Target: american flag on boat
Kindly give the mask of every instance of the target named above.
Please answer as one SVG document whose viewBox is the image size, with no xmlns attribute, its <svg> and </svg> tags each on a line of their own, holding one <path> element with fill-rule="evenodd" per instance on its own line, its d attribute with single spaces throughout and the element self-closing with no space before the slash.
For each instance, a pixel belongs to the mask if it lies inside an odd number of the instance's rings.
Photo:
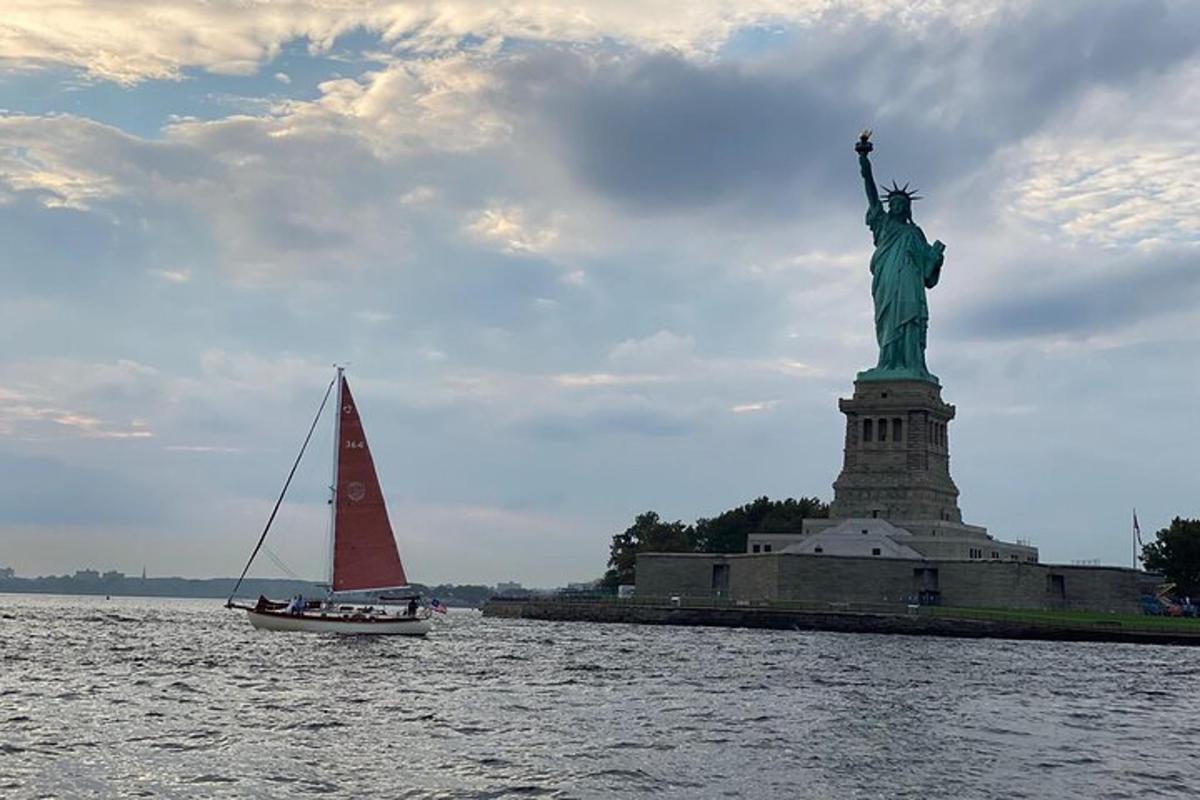
<svg viewBox="0 0 1200 800">
<path fill-rule="evenodd" d="M 430 600 L 430 607 L 432 611 L 443 614 L 447 613 L 448 609 L 446 605 L 436 598 Z"/>
</svg>

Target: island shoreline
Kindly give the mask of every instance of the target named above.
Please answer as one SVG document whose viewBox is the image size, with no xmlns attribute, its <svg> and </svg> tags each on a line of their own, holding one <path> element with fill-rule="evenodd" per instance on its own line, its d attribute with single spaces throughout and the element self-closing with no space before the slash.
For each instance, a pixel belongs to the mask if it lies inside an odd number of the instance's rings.
<svg viewBox="0 0 1200 800">
<path fill-rule="evenodd" d="M 1200 623 L 1192 630 L 1185 624 L 1178 630 L 1132 627 L 1125 619 L 1078 622 L 1012 618 L 985 619 L 971 616 L 973 610 L 906 608 L 889 611 L 822 610 L 732 605 L 675 605 L 669 601 L 632 603 L 606 600 L 585 601 L 530 598 L 492 598 L 482 608 L 485 617 L 547 621 L 719 627 L 829 632 L 1049 641 L 1098 642 L 1184 646 L 1200 646 Z"/>
</svg>

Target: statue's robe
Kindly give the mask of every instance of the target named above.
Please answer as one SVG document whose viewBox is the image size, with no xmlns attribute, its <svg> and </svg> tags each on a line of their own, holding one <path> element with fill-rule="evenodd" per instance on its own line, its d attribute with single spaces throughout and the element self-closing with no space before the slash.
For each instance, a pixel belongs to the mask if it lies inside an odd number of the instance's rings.
<svg viewBox="0 0 1200 800">
<path fill-rule="evenodd" d="M 880 203 L 869 208 L 865 219 L 873 234 L 875 249 L 870 265 L 875 313 L 875 326 L 879 352 L 878 370 L 911 372 L 914 377 L 929 377 L 924 355 L 929 314 L 925 290 L 937 285 L 944 257 L 928 243 L 921 229 L 914 223 L 893 218 Z"/>
</svg>

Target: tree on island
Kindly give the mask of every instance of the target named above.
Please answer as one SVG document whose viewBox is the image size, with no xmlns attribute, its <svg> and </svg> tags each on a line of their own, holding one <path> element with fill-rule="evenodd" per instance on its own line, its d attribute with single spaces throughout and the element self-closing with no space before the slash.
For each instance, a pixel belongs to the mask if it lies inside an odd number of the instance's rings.
<svg viewBox="0 0 1200 800">
<path fill-rule="evenodd" d="M 816 497 L 789 498 L 782 501 L 773 501 L 763 495 L 752 502 L 725 512 L 713 518 L 700 518 L 695 524 L 696 551 L 710 553 L 746 553 L 748 536 L 753 533 L 777 533 L 800 530 L 802 518 L 827 518 L 829 513 L 829 506 Z"/>
<path fill-rule="evenodd" d="M 678 521 L 668 523 L 661 520 L 655 511 L 647 511 L 637 516 L 633 525 L 621 533 L 614 535 L 610 548 L 609 568 L 602 580 L 602 586 L 614 591 L 618 585 L 633 583 L 637 552 L 695 552 L 695 535 L 693 527 Z"/>
<path fill-rule="evenodd" d="M 1142 559 L 1146 570 L 1161 572 L 1167 580 L 1175 584 L 1175 591 L 1178 595 L 1192 597 L 1200 595 L 1200 520 L 1175 517 L 1169 527 L 1158 530 L 1155 541 L 1142 547 Z"/>
<path fill-rule="evenodd" d="M 828 516 L 829 506 L 816 497 L 773 501 L 764 495 L 747 504 L 724 512 L 712 518 L 701 518 L 692 525 L 686 525 L 681 521 L 665 522 L 652 510 L 636 516 L 633 526 L 613 536 L 610 548 L 609 568 L 602 579 L 602 587 L 614 592 L 618 585 L 635 583 L 635 565 L 638 552 L 746 553 L 748 535 L 755 533 L 799 531 L 802 518 L 823 518 Z"/>
</svg>

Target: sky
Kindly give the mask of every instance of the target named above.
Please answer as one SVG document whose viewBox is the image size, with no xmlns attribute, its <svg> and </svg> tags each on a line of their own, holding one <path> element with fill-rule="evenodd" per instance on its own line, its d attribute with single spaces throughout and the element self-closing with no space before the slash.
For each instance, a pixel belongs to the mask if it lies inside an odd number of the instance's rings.
<svg viewBox="0 0 1200 800">
<path fill-rule="evenodd" d="M 940 285 L 930 292 L 929 365 L 959 413 L 949 432 L 963 518 L 1004 539 L 1031 539 L 1045 560 L 1130 564 L 1132 508 L 1148 534 L 1177 516 L 1200 517 L 1200 259 L 1200 3 L 1147 0 L 1095 3 L 788 0 L 532 3 L 370 0 L 6 0 L 0 58 L 0 563 L 30 576 L 94 568 L 198 577 L 237 575 L 263 526 L 336 363 L 347 363 L 410 579 L 426 583 L 518 581 L 544 587 L 600 576 L 611 538 L 643 510 L 690 522 L 765 495 L 832 497 L 844 427 L 836 402 L 875 359 L 865 202 L 853 144 L 861 128 L 874 128 L 876 177 L 920 188 L 915 221 L 948 248 Z M 323 576 L 331 430 L 321 426 L 253 574 Z"/>
</svg>

